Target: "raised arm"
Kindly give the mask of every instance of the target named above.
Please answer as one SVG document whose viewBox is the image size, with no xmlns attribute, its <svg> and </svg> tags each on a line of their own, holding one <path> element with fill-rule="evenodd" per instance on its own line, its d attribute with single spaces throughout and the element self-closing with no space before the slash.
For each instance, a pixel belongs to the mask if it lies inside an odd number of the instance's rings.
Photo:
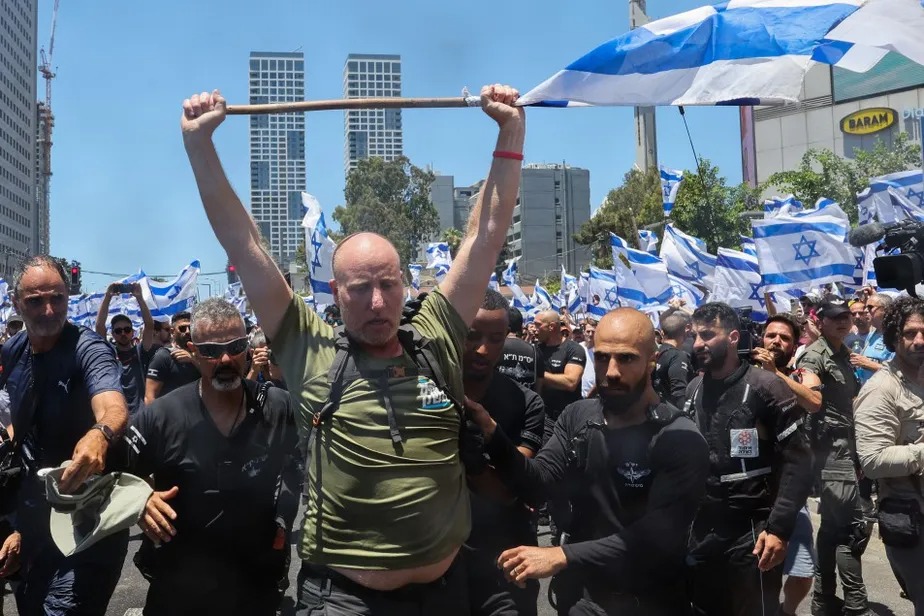
<svg viewBox="0 0 924 616">
<path fill-rule="evenodd" d="M 106 329 L 106 324 L 108 317 L 113 290 L 113 285 L 110 285 L 107 289 L 105 293 L 99 309 L 95 325 L 95 330 L 98 335 L 104 339 L 106 339 L 107 334 Z"/>
<path fill-rule="evenodd" d="M 149 308 L 144 300 L 140 283 L 134 283 L 132 287 L 132 294 L 138 303 L 142 318 L 143 324 L 143 329 L 141 341 L 143 351 L 148 352 L 152 348 L 154 340 L 154 321 Z"/>
<path fill-rule="evenodd" d="M 185 145 L 207 217 L 218 240 L 235 266 L 251 305 L 263 329 L 271 340 L 278 333 L 284 315 L 292 298 L 292 293 L 275 262 L 264 248 L 256 225 L 233 190 L 223 169 L 212 140 L 213 131 L 225 120 L 226 102 L 217 89 L 210 94 L 206 92 L 194 95 L 184 101 L 181 123 Z"/>
<path fill-rule="evenodd" d="M 481 304 L 485 290 L 510 226 L 519 188 L 522 160 L 503 156 L 512 153 L 522 156 L 525 133 L 525 114 L 523 108 L 513 106 L 520 93 L 507 86 L 484 86 L 481 93 L 482 106 L 486 114 L 498 123 L 499 131 L 492 166 L 469 219 L 467 233 L 459 248 L 451 269 L 444 282 L 439 286 L 466 325 L 471 323 Z"/>
</svg>

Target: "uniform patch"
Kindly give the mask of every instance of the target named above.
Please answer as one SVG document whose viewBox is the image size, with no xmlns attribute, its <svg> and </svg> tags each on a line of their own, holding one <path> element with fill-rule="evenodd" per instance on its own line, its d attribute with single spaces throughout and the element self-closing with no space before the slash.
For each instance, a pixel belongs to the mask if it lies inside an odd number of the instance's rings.
<svg viewBox="0 0 924 616">
<path fill-rule="evenodd" d="M 755 427 L 750 429 L 734 429 L 730 430 L 730 437 L 731 441 L 730 456 L 736 458 L 757 458 L 759 454 L 758 432 Z"/>
<path fill-rule="evenodd" d="M 450 407 L 452 404 L 446 394 L 432 381 L 426 377 L 420 376 L 418 379 L 418 392 L 421 408 L 427 410 L 442 410 Z"/>
</svg>

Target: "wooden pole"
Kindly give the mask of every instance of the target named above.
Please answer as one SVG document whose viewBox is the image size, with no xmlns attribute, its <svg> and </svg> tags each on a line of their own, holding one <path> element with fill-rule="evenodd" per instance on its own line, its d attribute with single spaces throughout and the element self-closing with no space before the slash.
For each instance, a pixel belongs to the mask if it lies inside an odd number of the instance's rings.
<svg viewBox="0 0 924 616">
<path fill-rule="evenodd" d="M 229 105 L 226 112 L 230 115 L 242 115 L 334 110 L 404 108 L 448 108 L 481 107 L 480 98 L 476 96 L 466 97 L 434 98 L 408 98 L 396 97 L 343 99 L 276 103 L 253 105 Z"/>
</svg>

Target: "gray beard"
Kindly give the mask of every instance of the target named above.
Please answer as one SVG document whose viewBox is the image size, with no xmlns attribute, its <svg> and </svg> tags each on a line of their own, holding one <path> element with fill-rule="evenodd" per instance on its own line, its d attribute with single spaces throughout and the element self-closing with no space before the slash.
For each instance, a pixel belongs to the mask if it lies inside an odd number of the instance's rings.
<svg viewBox="0 0 924 616">
<path fill-rule="evenodd" d="M 229 380 L 213 377 L 210 381 L 213 389 L 222 392 L 229 392 L 234 391 L 241 387 L 242 383 L 242 380 L 240 376 L 235 375 L 233 379 Z"/>
</svg>

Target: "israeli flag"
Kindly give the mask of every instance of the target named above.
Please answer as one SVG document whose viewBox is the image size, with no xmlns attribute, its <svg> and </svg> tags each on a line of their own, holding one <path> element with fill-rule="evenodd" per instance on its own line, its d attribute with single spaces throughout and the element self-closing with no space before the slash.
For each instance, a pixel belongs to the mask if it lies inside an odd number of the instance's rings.
<svg viewBox="0 0 924 616">
<path fill-rule="evenodd" d="M 625 285 L 631 288 L 639 288 L 645 293 L 645 300 L 643 305 L 654 304 L 664 304 L 670 299 L 672 292 L 666 265 L 661 259 L 646 252 L 631 248 L 625 240 L 611 233 L 611 244 L 614 262 L 619 261 L 621 266 L 620 254 L 627 259 L 632 276 Z M 619 279 L 620 270 L 613 266 Z"/>
<path fill-rule="evenodd" d="M 666 265 L 668 272 L 684 280 L 710 288 L 713 284 L 713 275 L 716 263 L 716 257 L 708 253 L 704 242 L 698 238 L 690 236 L 675 228 L 672 224 L 667 224 L 662 239 L 660 257 Z"/>
<path fill-rule="evenodd" d="M 511 286 L 517 284 L 518 280 L 518 268 L 517 263 L 521 257 L 516 257 L 507 261 L 507 267 L 502 274 L 502 279 L 507 286 Z"/>
<path fill-rule="evenodd" d="M 176 313 L 191 310 L 195 302 L 200 268 L 200 264 L 198 260 L 192 262 L 182 270 L 174 280 L 164 284 L 152 282 L 146 275 L 140 282 L 142 289 L 142 295 L 149 308 L 151 313 L 155 320 L 168 320 Z"/>
<path fill-rule="evenodd" d="M 313 296 L 316 304 L 329 305 L 334 303 L 330 282 L 334 278 L 332 268 L 332 260 L 336 244 L 329 236 L 329 232 L 322 209 L 317 199 L 305 192 L 301 192 L 302 202 L 306 212 L 301 224 L 305 229 L 309 279 Z"/>
<path fill-rule="evenodd" d="M 426 251 L 427 257 L 427 263 L 426 267 L 429 269 L 435 269 L 439 266 L 445 266 L 446 270 L 452 265 L 452 259 L 448 243 L 444 242 L 436 242 L 428 244 Z"/>
<path fill-rule="evenodd" d="M 664 217 L 670 217 L 673 209 L 680 186 L 683 180 L 683 171 L 672 169 L 659 165 L 662 190 Z"/>
<path fill-rule="evenodd" d="M 587 303 L 587 313 L 599 321 L 607 312 L 619 307 L 618 287 L 614 271 L 603 270 L 592 266 L 589 273 L 589 299 Z"/>
<path fill-rule="evenodd" d="M 543 287 L 537 281 L 534 287 L 534 293 L 532 297 L 532 303 L 534 307 L 544 310 L 553 310 L 558 311 L 560 308 L 556 299 Z"/>
<path fill-rule="evenodd" d="M 500 287 L 499 284 L 496 272 L 492 272 L 489 280 L 488 287 L 493 290 L 498 291 Z"/>
<path fill-rule="evenodd" d="M 518 284 L 516 282 L 507 284 L 513 295 L 514 300 L 513 305 L 524 314 L 533 310 L 533 305 L 529 298 Z"/>
<path fill-rule="evenodd" d="M 567 306 L 570 314 L 577 314 L 584 311 L 585 304 L 582 298 L 576 289 L 568 292 Z"/>
<path fill-rule="evenodd" d="M 786 214 L 803 211 L 804 207 L 802 203 L 796 199 L 793 194 L 783 198 L 775 197 L 764 201 L 764 217 L 767 218 L 782 214 Z"/>
<path fill-rule="evenodd" d="M 883 223 L 887 223 L 905 219 L 908 212 L 924 212 L 924 173 L 920 170 L 895 173 L 877 177 L 872 179 L 868 188 L 857 195 L 860 217 L 859 224 L 867 224 L 876 219 Z M 893 193 L 906 197 L 902 207 L 905 211 L 896 211 L 896 204 L 892 198 Z M 913 214 L 910 218 L 916 218 Z"/>
<path fill-rule="evenodd" d="M 590 276 L 589 272 L 581 272 L 580 277 L 578 283 L 578 293 L 584 302 L 587 303 L 589 300 L 589 284 Z"/>
<path fill-rule="evenodd" d="M 702 304 L 705 298 L 705 292 L 695 285 L 670 274 L 668 276 L 671 283 L 672 293 L 672 297 L 683 300 L 688 307 L 695 308 Z"/>
<path fill-rule="evenodd" d="M 653 255 L 657 255 L 657 248 L 658 238 L 656 232 L 649 230 L 642 229 L 638 231 L 640 246 L 642 250 Z"/>
<path fill-rule="evenodd" d="M 849 224 L 848 218 L 839 205 L 828 200 L 819 200 L 818 206 L 812 210 L 760 220 L 752 220 L 753 234 L 758 254 L 763 285 L 769 291 L 811 287 L 830 282 L 852 283 L 857 261 L 853 249 L 846 241 Z"/>
<path fill-rule="evenodd" d="M 577 277 L 567 274 L 563 263 L 561 266 L 561 281 L 560 286 L 562 293 L 578 292 L 578 281 Z"/>
<path fill-rule="evenodd" d="M 421 282 L 420 278 L 423 267 L 422 265 L 413 263 L 408 265 L 408 268 L 411 275 L 411 286 L 414 290 L 419 291 L 420 289 Z"/>
<path fill-rule="evenodd" d="M 445 278 L 448 273 L 450 268 L 450 264 L 441 263 L 437 263 L 433 269 L 434 277 L 437 283 L 437 284 L 441 284 Z"/>
<path fill-rule="evenodd" d="M 741 251 L 753 257 L 757 257 L 757 250 L 753 238 L 743 235 L 739 235 L 741 248 Z"/>
<path fill-rule="evenodd" d="M 757 258 L 742 252 L 721 248 L 718 251 L 714 285 L 710 301 L 723 302 L 735 308 L 748 307 L 752 308 L 752 317 L 754 321 L 763 322 L 769 317 L 761 281 L 761 275 Z M 777 312 L 785 312 L 789 310 L 788 302 L 776 305 Z"/>
<path fill-rule="evenodd" d="M 714 6 L 706 6 L 649 23 L 604 44 L 566 67 L 521 98 L 518 104 L 543 104 L 549 106 L 590 105 L 665 106 L 669 105 L 762 104 L 797 101 L 811 60 L 849 67 L 866 66 L 875 54 L 851 51 L 853 46 L 876 39 L 888 46 L 898 20 L 885 18 L 877 34 L 873 35 L 869 26 L 840 34 L 840 38 L 828 39 L 829 32 L 842 30 L 866 0 L 731 0 Z M 917 3 L 907 0 L 909 14 L 922 9 Z M 885 12 L 898 2 L 880 2 Z"/>
</svg>

